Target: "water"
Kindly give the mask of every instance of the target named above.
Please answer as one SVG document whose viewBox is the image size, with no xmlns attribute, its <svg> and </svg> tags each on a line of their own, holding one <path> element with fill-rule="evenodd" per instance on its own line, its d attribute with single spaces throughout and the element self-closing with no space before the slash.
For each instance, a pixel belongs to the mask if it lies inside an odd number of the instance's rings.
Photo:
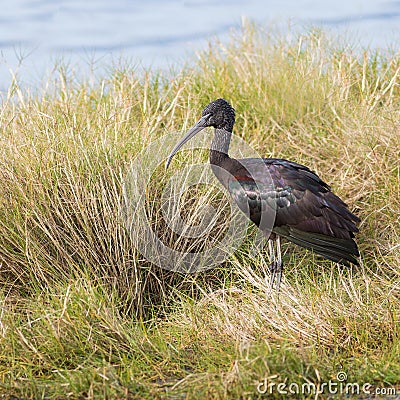
<svg viewBox="0 0 400 400">
<path fill-rule="evenodd" d="M 71 0 L 16 0 L 3 4 L 0 20 L 0 90 L 5 90 L 11 82 L 12 74 L 16 74 L 24 87 L 37 87 L 53 70 L 57 60 L 61 60 L 74 66 L 85 74 L 91 68 L 100 70 L 120 57 L 147 67 L 152 66 L 164 68 L 170 65 L 179 65 L 195 51 L 204 48 L 209 37 L 217 36 L 225 41 L 232 28 L 239 28 L 243 16 L 263 25 L 286 26 L 302 27 L 318 26 L 330 32 L 345 32 L 352 38 L 357 37 L 362 46 L 398 48 L 400 44 L 400 1 L 373 0 L 291 0 L 244 0 L 195 0 L 175 1 L 149 0 L 142 2 L 127 0 L 89 0 L 85 1 Z"/>
</svg>

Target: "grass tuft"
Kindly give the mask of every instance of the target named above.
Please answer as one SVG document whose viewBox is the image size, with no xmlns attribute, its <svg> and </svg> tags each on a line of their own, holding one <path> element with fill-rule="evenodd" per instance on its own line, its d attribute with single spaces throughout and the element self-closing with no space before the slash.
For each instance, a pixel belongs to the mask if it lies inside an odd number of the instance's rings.
<svg viewBox="0 0 400 400">
<path fill-rule="evenodd" d="M 143 72 L 128 67 L 113 71 L 95 84 L 75 81 L 63 67 L 56 81 L 48 83 L 39 98 L 23 91 L 15 80 L 3 99 L 0 115 L 2 129 L 0 137 L 0 393 L 7 398 L 232 398 L 262 398 L 256 387 L 265 380 L 275 388 L 280 382 L 321 385 L 345 370 L 349 382 L 370 383 L 372 388 L 400 389 L 399 353 L 400 277 L 400 163 L 400 54 L 342 47 L 319 31 L 284 40 L 253 26 L 247 26 L 227 44 L 211 42 L 208 49 L 177 73 Z M 124 222 L 124 184 L 134 158 L 163 135 L 184 130 L 196 120 L 206 103 L 221 96 L 231 101 L 237 112 L 236 133 L 262 155 L 287 158 L 306 165 L 319 174 L 362 220 L 357 238 L 361 254 L 361 268 L 345 269 L 290 244 L 283 245 L 286 273 L 279 294 L 269 289 L 266 254 L 252 254 L 250 229 L 249 237 L 235 253 L 216 268 L 189 275 L 162 269 L 150 263 L 134 245 L 141 232 L 132 214 L 131 236 Z M 146 214 L 153 227 L 170 247 L 182 251 L 204 249 L 225 233 L 228 211 L 221 193 L 201 185 L 190 187 L 178 208 L 167 211 L 181 214 L 188 226 L 200 224 L 212 204 L 217 211 L 206 243 L 175 236 L 168 228 L 162 211 L 166 180 L 185 165 L 205 160 L 204 152 L 184 152 L 175 158 L 166 178 L 162 160 L 154 170 L 146 192 Z"/>
</svg>

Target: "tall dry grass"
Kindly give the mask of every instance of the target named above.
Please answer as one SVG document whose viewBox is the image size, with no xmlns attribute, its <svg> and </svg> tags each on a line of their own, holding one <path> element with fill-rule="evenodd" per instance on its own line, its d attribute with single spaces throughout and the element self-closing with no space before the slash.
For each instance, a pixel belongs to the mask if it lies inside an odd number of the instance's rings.
<svg viewBox="0 0 400 400">
<path fill-rule="evenodd" d="M 248 26 L 227 44 L 214 43 L 178 73 L 143 72 L 128 68 L 111 74 L 94 85 L 74 81 L 63 70 L 40 97 L 31 96 L 14 83 L 1 104 L 0 191 L 0 392 L 27 398 L 67 396 L 74 398 L 137 398 L 179 394 L 192 398 L 220 398 L 257 397 L 256 384 L 266 377 L 275 381 L 322 382 L 333 377 L 341 367 L 351 379 L 382 386 L 399 385 L 399 298 L 400 234 L 399 143 L 400 55 L 341 47 L 322 34 L 313 32 L 287 40 Z M 336 265 L 290 245 L 284 246 L 286 270 L 281 293 L 270 292 L 266 273 L 268 262 L 263 254 L 250 254 L 251 242 L 247 242 L 221 266 L 197 275 L 177 274 L 152 265 L 137 251 L 121 216 L 124 207 L 123 184 L 133 158 L 163 134 L 184 130 L 196 120 L 205 104 L 220 96 L 230 100 L 238 113 L 235 132 L 263 155 L 288 158 L 307 165 L 329 183 L 362 220 L 357 238 L 361 253 L 361 268 L 341 271 Z M 163 166 L 154 172 L 154 184 L 150 186 L 148 212 L 171 246 L 192 246 L 163 231 L 157 201 L 162 197 Z M 204 203 L 204 189 L 200 188 L 201 201 L 188 201 L 183 210 L 197 224 L 196 209 Z M 190 155 L 186 153 L 174 160 L 173 171 L 193 160 L 204 160 L 204 154 Z"/>
</svg>

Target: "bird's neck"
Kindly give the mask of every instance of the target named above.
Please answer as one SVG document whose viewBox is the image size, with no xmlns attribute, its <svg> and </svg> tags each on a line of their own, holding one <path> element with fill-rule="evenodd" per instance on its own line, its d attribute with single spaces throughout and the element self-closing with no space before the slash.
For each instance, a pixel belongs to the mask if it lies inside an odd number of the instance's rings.
<svg viewBox="0 0 400 400">
<path fill-rule="evenodd" d="M 232 133 L 229 131 L 221 129 L 215 129 L 215 134 L 211 145 L 210 152 L 210 164 L 215 165 L 221 166 L 224 161 L 229 158 L 228 152 Z"/>
</svg>

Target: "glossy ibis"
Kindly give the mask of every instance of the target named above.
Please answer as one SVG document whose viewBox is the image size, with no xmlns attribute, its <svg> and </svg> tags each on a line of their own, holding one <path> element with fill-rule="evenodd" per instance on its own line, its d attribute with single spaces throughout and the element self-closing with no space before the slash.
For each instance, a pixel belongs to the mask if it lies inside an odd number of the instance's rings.
<svg viewBox="0 0 400 400">
<path fill-rule="evenodd" d="M 269 236 L 269 244 L 271 279 L 271 287 L 277 279 L 277 289 L 279 289 L 282 272 L 282 263 L 280 245 L 280 236 L 298 245 L 311 250 L 326 258 L 347 266 L 351 263 L 358 265 L 358 248 L 353 238 L 359 218 L 349 211 L 348 207 L 339 197 L 332 193 L 330 187 L 307 167 L 285 159 L 267 158 L 256 158 L 236 159 L 229 157 L 228 152 L 235 119 L 235 111 L 227 101 L 221 98 L 209 103 L 203 111 L 201 119 L 192 127 L 173 149 L 166 162 L 166 169 L 172 158 L 185 143 L 206 127 L 215 127 L 215 132 L 209 154 L 211 167 L 218 180 L 224 185 L 242 211 L 247 210 L 249 218 L 263 231 Z M 263 211 L 274 215 L 272 226 L 264 227 L 262 223 Z"/>
</svg>

